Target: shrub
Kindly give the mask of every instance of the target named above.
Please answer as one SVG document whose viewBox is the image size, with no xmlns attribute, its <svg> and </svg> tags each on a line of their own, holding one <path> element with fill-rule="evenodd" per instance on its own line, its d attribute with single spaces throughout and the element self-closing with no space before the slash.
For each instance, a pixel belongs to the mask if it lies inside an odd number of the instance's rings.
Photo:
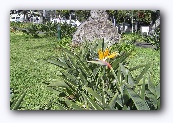
<svg viewBox="0 0 173 123">
<path fill-rule="evenodd" d="M 71 48 L 70 44 L 71 46 L 71 39 L 69 38 L 62 38 L 62 39 L 57 41 L 57 48 L 62 47 L 69 49 Z"/>
<path fill-rule="evenodd" d="M 64 38 L 71 38 L 72 40 L 73 35 L 77 29 L 77 27 L 75 26 L 70 25 L 72 24 L 63 23 L 65 24 L 61 24 L 61 37 Z"/>
<path fill-rule="evenodd" d="M 58 29 L 58 23 L 47 22 L 46 24 L 33 24 L 26 28 L 27 31 L 22 31 L 25 33 L 34 37 L 34 38 L 43 37 L 48 37 L 57 36 L 58 31 L 57 27 Z M 61 30 L 61 37 L 64 38 L 71 38 L 72 40 L 72 37 L 77 28 L 72 26 L 72 25 L 65 23 L 64 24 L 60 24 Z M 44 34 L 39 34 L 39 32 L 42 33 Z"/>
<path fill-rule="evenodd" d="M 16 31 L 19 30 L 17 31 L 22 31 L 23 29 L 27 29 L 31 24 L 30 23 L 16 22 L 10 22 L 10 29 L 14 29 L 12 30 Z"/>
<path fill-rule="evenodd" d="M 144 41 L 143 37 L 138 33 L 130 33 L 126 34 L 127 33 L 123 34 L 122 33 L 122 37 L 120 42 L 130 42 L 131 43 L 140 42 Z"/>
<path fill-rule="evenodd" d="M 145 41 L 151 43 L 151 44 L 156 46 L 156 50 L 160 50 L 160 25 L 159 27 L 155 29 L 153 33 L 152 33 L 148 36 L 145 37 Z"/>
<path fill-rule="evenodd" d="M 38 38 L 39 37 L 38 33 L 39 35 L 39 28 L 40 30 L 39 25 L 33 24 L 31 26 L 26 29 L 28 30 L 23 32 L 25 33 L 34 37 L 34 38 Z"/>
<path fill-rule="evenodd" d="M 106 44 L 104 44 L 104 41 L 94 41 L 96 42 L 82 44 L 82 46 L 72 51 L 65 48 L 60 48 L 63 52 L 62 56 L 54 59 L 50 59 L 49 62 L 56 65 L 61 68 L 61 73 L 60 78 L 61 76 L 62 81 L 55 82 L 51 83 L 47 83 L 47 87 L 54 93 L 58 95 L 60 100 L 58 100 L 57 104 L 60 110 L 155 110 L 160 108 L 160 84 L 156 85 L 152 84 L 152 79 L 150 75 L 147 77 L 145 74 L 149 68 L 150 64 L 142 65 L 137 66 L 128 70 L 124 65 L 125 59 L 129 57 L 130 53 L 126 52 L 121 52 L 118 57 L 112 59 L 108 59 L 108 61 L 98 60 L 90 62 L 86 62 L 97 58 L 99 49 L 105 50 L 104 55 L 106 52 Z M 131 71 L 135 70 L 143 67 L 141 74 L 134 79 L 131 75 Z M 101 65 L 107 65 L 107 67 Z M 109 52 L 106 53 L 109 54 Z"/>
</svg>

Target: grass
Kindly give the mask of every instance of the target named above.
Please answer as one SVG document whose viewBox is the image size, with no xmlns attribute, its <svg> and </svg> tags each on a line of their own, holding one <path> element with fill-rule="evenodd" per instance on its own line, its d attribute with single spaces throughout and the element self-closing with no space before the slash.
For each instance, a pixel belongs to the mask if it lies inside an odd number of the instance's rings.
<svg viewBox="0 0 173 123">
<path fill-rule="evenodd" d="M 10 86 L 14 91 L 14 95 L 16 96 L 21 92 L 26 89 L 28 89 L 27 93 L 21 105 L 23 111 L 24 110 L 33 110 L 44 109 L 51 99 L 51 101 L 56 102 L 57 99 L 58 101 L 58 96 L 49 91 L 43 83 L 46 82 L 54 81 L 58 81 L 60 79 L 56 76 L 59 74 L 58 70 L 57 66 L 51 64 L 47 62 L 48 59 L 52 57 L 57 57 L 61 53 L 56 48 L 56 46 L 59 45 L 56 38 L 41 38 L 35 39 L 28 36 L 22 33 L 18 32 L 19 33 L 11 33 L 10 36 Z M 152 74 L 153 72 L 154 82 L 157 83 L 160 81 L 160 52 L 149 48 L 142 48 L 136 47 L 133 55 L 127 59 L 128 65 L 129 68 L 142 64 L 148 63 L 150 60 L 151 64 L 150 71 Z M 135 76 L 139 74 L 141 70 L 140 68 L 139 70 L 135 71 L 133 71 L 132 75 Z M 51 107 L 52 107 L 51 110 L 54 110 L 59 109 L 58 108 L 54 102 Z"/>
<path fill-rule="evenodd" d="M 28 36 L 21 33 L 11 33 L 10 36 L 10 86 L 14 91 L 16 97 L 18 93 L 21 92 L 26 89 L 29 88 L 23 102 L 21 106 L 25 108 L 22 109 L 29 110 L 34 110 L 39 107 L 44 107 L 52 98 L 56 99 L 57 96 L 48 91 L 44 85 L 43 82 L 48 82 L 57 79 L 58 69 L 56 66 L 49 63 L 46 61 L 51 57 L 58 57 L 59 52 L 56 50 L 56 46 L 57 42 L 52 38 L 44 38 L 36 39 L 28 37 Z"/>
<path fill-rule="evenodd" d="M 139 33 L 129 33 L 127 34 L 122 34 L 122 38 L 121 41 L 129 41 L 134 42 L 132 41 L 139 42 L 144 42 L 144 37 Z"/>
<path fill-rule="evenodd" d="M 153 78 L 153 83 L 157 85 L 159 82 L 160 84 L 160 50 L 157 51 L 153 49 L 149 48 L 135 47 L 135 51 L 132 55 L 132 56 L 127 59 L 128 64 L 128 68 L 131 68 L 136 66 L 145 64 L 149 63 L 150 65 L 150 67 L 148 73 L 150 72 Z M 143 69 L 139 69 L 137 70 L 132 72 L 133 77 L 134 77 L 140 74 L 142 70 Z"/>
</svg>

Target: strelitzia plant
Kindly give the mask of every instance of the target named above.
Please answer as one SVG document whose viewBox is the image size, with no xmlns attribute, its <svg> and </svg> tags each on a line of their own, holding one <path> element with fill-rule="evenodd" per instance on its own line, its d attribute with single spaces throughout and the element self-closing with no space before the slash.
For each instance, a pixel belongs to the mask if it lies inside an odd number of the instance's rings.
<svg viewBox="0 0 173 123">
<path fill-rule="evenodd" d="M 117 57 L 119 54 L 117 51 L 110 54 L 110 52 L 108 48 L 107 47 L 105 51 L 102 51 L 101 48 L 98 52 L 98 58 L 95 59 L 95 61 L 86 61 L 89 62 L 94 63 L 102 65 L 106 65 L 107 66 L 111 69 L 112 69 L 112 67 L 109 62 L 105 61 L 109 58 L 109 59 Z"/>
<path fill-rule="evenodd" d="M 111 53 L 111 47 L 104 46 L 104 39 L 103 43 L 100 41 L 93 43 L 84 44 L 76 50 L 69 50 L 62 47 L 61 48 L 63 52 L 61 57 L 55 59 L 49 60 L 49 62 L 58 66 L 62 68 L 59 71 L 63 74 L 58 76 L 62 79 L 55 82 L 47 83 L 48 89 L 55 93 L 59 96 L 59 100 L 55 103 L 58 105 L 59 110 L 148 110 L 151 108 L 147 105 L 152 101 L 154 102 L 155 109 L 157 109 L 158 105 L 156 100 L 160 97 L 158 91 L 153 91 L 154 90 L 159 90 L 152 86 L 153 94 L 151 97 L 150 91 L 145 91 L 145 81 L 143 80 L 142 86 L 140 82 L 143 78 L 144 72 L 145 74 L 149 67 L 149 65 L 143 65 L 144 69 L 140 75 L 135 79 L 131 76 L 130 71 L 123 65 L 125 60 L 131 54 L 123 53 L 119 53 L 115 48 Z M 147 97 L 153 99 L 149 102 L 146 102 L 145 93 L 149 96 Z M 131 69 L 134 70 L 141 67 L 139 66 Z"/>
<path fill-rule="evenodd" d="M 102 48 L 98 50 L 98 58 L 94 58 L 96 59 L 92 61 L 86 61 L 88 62 L 98 64 L 105 66 L 107 66 L 112 72 L 117 82 L 117 76 L 116 76 L 114 71 L 111 65 L 107 60 L 108 59 L 116 58 L 116 57 L 120 55 L 118 52 L 119 51 L 116 51 L 112 53 L 111 54 L 109 48 L 112 48 L 110 46 L 108 49 L 108 46 L 104 51 L 104 44 L 105 46 L 104 39 L 102 43 Z"/>
</svg>

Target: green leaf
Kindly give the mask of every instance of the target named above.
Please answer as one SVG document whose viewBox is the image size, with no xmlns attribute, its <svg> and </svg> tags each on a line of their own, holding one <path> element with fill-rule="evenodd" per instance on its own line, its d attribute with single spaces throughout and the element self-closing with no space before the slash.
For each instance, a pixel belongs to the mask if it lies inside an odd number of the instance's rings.
<svg viewBox="0 0 173 123">
<path fill-rule="evenodd" d="M 88 62 L 97 64 L 102 65 L 106 65 L 105 62 L 104 62 L 100 60 L 101 61 L 86 61 Z"/>
<path fill-rule="evenodd" d="M 105 42 L 104 44 L 104 37 L 102 40 L 102 52 L 103 52 L 105 48 L 104 46 Z"/>
<path fill-rule="evenodd" d="M 67 64 L 66 64 L 62 62 L 58 59 L 56 61 L 54 60 L 48 60 L 48 62 L 56 65 L 60 67 L 67 68 L 68 68 Z"/>
<path fill-rule="evenodd" d="M 83 84 L 86 84 L 87 83 L 87 79 L 82 75 L 82 72 L 79 73 L 80 80 L 81 80 Z"/>
<path fill-rule="evenodd" d="M 68 56 L 68 59 L 71 64 L 74 70 L 75 69 L 76 69 L 78 65 L 76 59 L 72 58 L 74 57 Z"/>
<path fill-rule="evenodd" d="M 84 73 L 87 73 L 85 74 L 89 76 L 93 73 L 90 73 L 90 69 L 89 71 L 88 67 L 86 67 L 86 64 L 85 66 L 84 61 L 81 61 L 80 57 L 77 55 L 76 55 L 70 51 L 64 48 L 63 47 L 64 52 L 68 53 L 71 58 L 77 59 L 78 65 L 79 68 L 80 66 L 81 70 L 83 70 Z"/>
<path fill-rule="evenodd" d="M 96 76 L 100 70 L 100 67 L 96 67 L 93 71 L 93 76 L 95 80 Z"/>
<path fill-rule="evenodd" d="M 66 98 L 65 101 L 68 106 L 69 107 L 74 109 L 75 110 L 85 110 L 85 109 L 80 107 L 77 105 L 75 105 L 77 104 L 73 102 Z"/>
<path fill-rule="evenodd" d="M 104 41 L 104 39 L 100 39 L 102 40 L 96 40 L 92 43 L 96 43 L 94 42 L 98 43 L 98 49 L 96 50 L 100 50 L 100 48 L 103 52 L 105 50 L 106 44 Z"/>
<path fill-rule="evenodd" d="M 150 99 L 150 101 L 154 106 L 156 110 L 157 107 L 157 98 L 151 91 L 147 90 L 145 92 L 146 96 Z"/>
<path fill-rule="evenodd" d="M 139 76 L 137 77 L 136 82 L 137 83 L 141 82 L 140 81 L 143 77 L 145 73 L 147 73 L 148 70 L 150 66 L 150 64 L 146 64 L 145 68 L 143 70 Z"/>
<path fill-rule="evenodd" d="M 127 76 L 129 72 L 130 71 L 121 64 L 123 63 L 118 64 L 120 65 L 121 70 L 125 77 L 126 76 Z"/>
<path fill-rule="evenodd" d="M 150 110 L 148 106 L 145 101 L 141 99 L 141 97 L 130 88 L 126 88 L 127 91 L 129 96 L 133 101 L 138 111 L 139 110 Z"/>
<path fill-rule="evenodd" d="M 106 97 L 107 95 L 105 94 L 104 84 L 103 84 L 103 87 L 102 87 L 102 103 L 103 105 L 102 106 L 104 109 L 110 109 L 110 107 L 106 104 Z M 104 81 L 104 80 L 103 80 Z M 103 83 L 104 83 L 104 82 Z"/>
<path fill-rule="evenodd" d="M 148 85 L 148 89 L 155 95 L 156 93 L 155 89 L 155 85 L 152 83 L 154 82 L 149 74 Z"/>
<path fill-rule="evenodd" d="M 57 103 L 56 105 L 58 106 L 59 110 L 68 110 L 66 108 Z"/>
<path fill-rule="evenodd" d="M 61 92 L 51 87 L 46 87 L 46 89 L 57 95 L 59 95 Z"/>
<path fill-rule="evenodd" d="M 126 83 L 127 81 L 129 85 L 127 86 L 131 85 L 129 86 L 134 87 L 135 86 L 135 82 L 132 77 L 128 69 L 123 66 L 121 62 L 120 64 L 121 72 L 123 73 L 125 78 L 124 79 Z"/>
<path fill-rule="evenodd" d="M 88 87 L 83 87 L 83 89 L 85 89 L 88 93 L 89 91 L 89 95 L 90 94 L 95 98 L 101 103 L 102 101 L 102 97 L 100 95 L 93 91 L 94 90 Z"/>
<path fill-rule="evenodd" d="M 122 82 L 122 74 L 120 66 L 117 71 L 117 78 L 118 82 Z"/>
<path fill-rule="evenodd" d="M 74 82 L 73 83 L 76 87 L 76 84 L 78 81 L 75 75 L 69 73 L 69 72 L 63 70 L 59 72 L 63 73 L 61 74 L 65 76 L 63 77 L 67 77 L 65 78 Z"/>
<path fill-rule="evenodd" d="M 26 90 L 20 94 L 10 107 L 11 110 L 18 110 L 21 104 L 21 103 L 23 100 L 26 94 Z"/>
<path fill-rule="evenodd" d="M 62 87 L 69 87 L 65 82 L 61 81 L 55 81 L 57 82 L 54 81 L 52 82 L 47 86 L 50 87 L 54 86 L 53 87 L 55 86 Z"/>
<path fill-rule="evenodd" d="M 64 71 L 64 73 L 61 73 L 65 76 L 61 76 L 64 80 L 68 86 L 72 86 L 73 88 L 77 88 L 77 86 L 75 77 L 68 73 Z"/>
<path fill-rule="evenodd" d="M 63 58 L 65 62 L 70 68 L 74 68 L 70 62 L 68 56 L 65 54 Z"/>
<path fill-rule="evenodd" d="M 146 66 L 147 65 L 139 65 L 137 66 L 136 66 L 132 68 L 129 69 L 129 71 L 131 71 L 139 69 Z"/>
<path fill-rule="evenodd" d="M 158 100 L 158 108 L 160 111 L 160 97 Z"/>
<path fill-rule="evenodd" d="M 93 107 L 94 110 L 103 110 L 99 104 L 96 104 L 98 103 L 94 101 L 88 96 L 84 93 L 83 94 L 84 98 L 85 96 L 85 100 L 89 103 L 87 104 L 91 104 L 88 106 Z"/>
<path fill-rule="evenodd" d="M 83 61 L 80 60 L 79 56 L 77 56 L 78 57 L 78 63 L 79 63 L 79 66 L 83 72 L 88 76 L 91 76 L 92 74 L 87 66 L 87 62 L 85 61 L 85 64 L 84 63 Z M 85 65 L 86 64 L 86 65 Z"/>
<path fill-rule="evenodd" d="M 143 83 L 141 87 L 141 92 L 140 90 L 141 94 L 141 97 L 144 101 L 145 97 L 145 79 L 143 79 Z"/>
<path fill-rule="evenodd" d="M 129 72 L 128 74 L 128 84 L 132 87 L 134 87 L 135 86 L 135 82 L 133 78 Z"/>
<path fill-rule="evenodd" d="M 119 105 L 119 106 L 123 107 L 123 101 L 121 95 L 119 94 L 116 101 Z"/>
<path fill-rule="evenodd" d="M 160 83 L 155 87 L 157 98 L 157 99 L 160 98 Z"/>
<path fill-rule="evenodd" d="M 114 108 L 117 98 L 117 97 L 119 93 L 117 92 L 110 101 L 109 104 L 109 106 L 112 110 Z"/>
<path fill-rule="evenodd" d="M 114 94 L 110 89 L 106 91 L 109 96 L 112 97 L 114 96 Z"/>
<path fill-rule="evenodd" d="M 130 107 L 127 107 L 126 105 L 121 109 L 124 110 L 130 110 Z"/>
<path fill-rule="evenodd" d="M 121 54 L 120 57 L 118 57 L 111 61 L 113 62 L 110 63 L 112 67 L 116 70 L 119 66 L 119 63 L 123 63 L 127 57 L 128 58 L 130 55 L 130 53 L 123 53 L 125 54 Z"/>
</svg>

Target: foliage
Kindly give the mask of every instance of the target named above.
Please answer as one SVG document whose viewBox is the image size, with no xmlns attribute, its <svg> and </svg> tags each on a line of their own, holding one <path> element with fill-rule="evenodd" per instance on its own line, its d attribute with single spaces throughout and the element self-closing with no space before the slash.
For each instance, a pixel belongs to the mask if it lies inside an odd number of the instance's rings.
<svg viewBox="0 0 173 123">
<path fill-rule="evenodd" d="M 39 30 L 43 32 L 45 32 L 45 36 L 47 37 L 48 36 L 55 36 L 55 35 L 57 32 L 58 23 L 46 22 L 45 24 L 41 24 L 41 28 Z"/>
<path fill-rule="evenodd" d="M 62 47 L 69 49 L 71 48 L 71 39 L 69 38 L 62 38 L 62 39 L 57 41 L 57 48 Z"/>
<path fill-rule="evenodd" d="M 57 57 L 61 53 L 60 52 L 56 47 L 57 43 L 56 38 L 51 37 L 43 38 L 38 38 L 36 39 L 30 36 L 20 32 L 15 32 L 17 33 L 10 33 L 10 89 L 11 87 L 13 97 L 11 99 L 11 104 L 10 108 L 12 109 L 13 108 L 12 104 L 21 97 L 22 97 L 23 92 L 27 92 L 19 106 L 16 110 L 20 109 L 21 110 L 31 110 L 46 109 L 46 105 L 48 105 L 50 100 L 54 101 L 58 99 L 55 94 L 53 94 L 46 89 L 46 85 L 45 87 L 41 82 L 57 80 L 57 74 L 59 74 L 56 66 L 50 65 L 52 64 L 47 63 L 47 59 L 51 57 Z M 57 105 L 53 104 L 51 105 L 53 110 L 57 109 Z M 25 90 L 28 89 L 27 91 Z"/>
<path fill-rule="evenodd" d="M 22 108 L 20 106 L 22 101 L 23 101 L 24 98 L 26 94 L 26 90 L 20 94 L 19 95 L 15 100 L 14 91 L 13 93 L 11 89 L 10 96 L 10 109 L 13 110 L 19 110 Z M 15 91 L 15 93 L 16 93 L 16 92 Z"/>
<path fill-rule="evenodd" d="M 85 21 L 87 18 L 88 20 L 88 18 L 90 15 L 90 10 L 56 10 L 56 11 L 59 15 L 64 16 L 67 18 L 69 18 L 70 14 L 73 13 L 74 13 L 77 18 L 75 19 L 77 19 L 81 22 Z"/>
<path fill-rule="evenodd" d="M 149 10 L 107 10 L 108 13 L 110 17 L 113 17 L 113 15 L 116 19 L 116 23 L 121 23 L 126 22 L 128 18 L 132 18 L 132 16 L 139 22 L 143 22 L 150 23 L 151 19 L 152 21 L 151 14 L 154 13 L 153 11 Z"/>
<path fill-rule="evenodd" d="M 151 15 L 156 12 L 149 10 L 106 10 L 106 11 L 108 14 L 110 18 L 116 18 L 116 23 L 122 23 L 126 21 L 128 19 L 126 18 L 131 18 L 132 16 L 138 21 L 143 22 L 150 23 L 152 19 L 151 16 Z M 86 20 L 90 15 L 90 11 L 92 10 L 56 10 L 56 12 L 62 16 L 64 16 L 69 17 L 71 12 L 75 13 L 75 15 L 80 22 L 82 22 Z"/>
<path fill-rule="evenodd" d="M 71 38 L 72 40 L 73 35 L 77 29 L 77 27 L 70 25 L 72 24 L 63 23 L 65 24 L 61 24 L 61 37 L 66 38 Z"/>
<path fill-rule="evenodd" d="M 129 42 L 133 43 L 138 42 L 143 42 L 144 40 L 144 38 L 141 34 L 137 33 L 130 33 L 126 34 L 127 33 L 123 34 L 122 33 L 122 37 L 120 42 Z"/>
<path fill-rule="evenodd" d="M 60 70 L 61 74 L 60 77 L 63 80 L 51 83 L 47 83 L 47 86 L 53 90 L 51 91 L 59 95 L 59 100 L 57 104 L 60 110 L 154 110 L 159 109 L 160 103 L 159 99 L 160 97 L 159 85 L 153 85 L 151 76 L 147 77 L 145 75 L 149 68 L 150 64 L 142 65 L 137 66 L 128 70 L 124 65 L 124 60 L 131 54 L 126 52 L 121 52 L 118 58 L 107 61 L 112 65 L 113 71 L 111 71 L 104 66 L 102 66 L 95 64 L 87 63 L 87 61 L 97 58 L 97 52 L 99 48 L 105 49 L 105 44 L 100 41 L 99 42 L 95 41 L 97 42 L 83 44 L 81 47 L 72 51 L 62 48 L 61 49 L 63 52 L 62 56 L 55 59 L 50 59 L 49 62 L 58 66 L 63 69 Z M 131 74 L 131 70 L 132 71 L 140 68 L 144 68 L 138 77 L 133 78 Z"/>
<path fill-rule="evenodd" d="M 150 67 L 147 73 L 147 74 L 151 74 L 151 75 L 153 79 L 153 83 L 157 85 L 158 84 L 160 83 L 160 64 L 161 66 L 160 61 L 160 51 L 158 50 L 156 50 L 149 48 L 135 47 L 134 51 L 136 52 L 131 52 L 134 54 L 132 55 L 126 59 L 126 67 L 129 69 L 139 65 L 143 65 L 149 62 L 150 62 Z M 142 71 L 142 69 L 137 69 L 139 70 L 134 70 L 131 72 L 133 77 L 135 77 L 139 75 Z"/>
<path fill-rule="evenodd" d="M 61 37 L 64 38 L 72 38 L 73 35 L 76 30 L 76 27 L 73 27 L 72 25 L 65 23 L 61 24 L 49 22 L 48 22 L 44 24 L 33 24 L 31 25 L 27 28 L 25 29 L 28 31 L 22 31 L 25 33 L 34 37 L 35 38 L 44 37 L 48 37 L 57 36 L 58 30 L 58 24 L 61 28 Z"/>
<path fill-rule="evenodd" d="M 160 42 L 161 44 L 160 40 L 161 36 L 160 38 L 160 26 L 154 30 L 152 34 L 151 32 L 151 35 L 147 36 L 146 35 L 144 41 L 145 39 L 145 41 L 150 43 L 155 46 L 156 46 L 156 50 L 160 50 Z"/>
<path fill-rule="evenodd" d="M 135 55 L 133 54 L 137 51 L 135 51 L 135 46 L 133 42 L 135 40 L 125 40 L 123 41 L 123 40 L 119 42 L 121 43 L 116 44 L 111 47 L 111 51 L 113 51 L 117 50 L 121 53 L 125 52 L 126 53 L 131 53 L 130 56 Z"/>
<path fill-rule="evenodd" d="M 12 88 L 13 96 L 10 101 L 10 109 L 15 108 L 11 105 L 17 104 L 15 110 L 69 110 L 78 108 L 80 106 L 84 109 L 80 104 L 86 103 L 87 104 L 82 106 L 87 106 L 91 107 L 90 110 L 94 108 L 90 105 L 94 103 L 100 104 L 98 105 L 104 106 L 96 99 L 101 99 L 98 97 L 104 95 L 100 88 L 101 88 L 103 84 L 105 85 L 104 91 L 105 93 L 107 101 L 113 99 L 108 103 L 114 106 L 116 110 L 132 110 L 136 109 L 137 102 L 133 103 L 132 99 L 136 101 L 134 93 L 130 90 L 132 90 L 140 96 L 143 81 L 145 80 L 145 96 L 146 104 L 152 109 L 160 109 L 160 77 L 160 52 L 147 48 L 140 48 L 136 47 L 132 54 L 135 50 L 135 56 L 131 58 L 128 54 L 122 52 L 120 56 L 116 59 L 110 60 L 111 64 L 114 69 L 117 76 L 125 83 L 124 78 L 126 78 L 123 73 L 119 74 L 118 70 L 124 71 L 128 71 L 129 76 L 127 76 L 129 82 L 131 82 L 131 77 L 135 82 L 141 78 L 140 82 L 131 89 L 126 88 L 123 92 L 124 96 L 123 95 L 124 99 L 129 99 L 129 106 L 126 102 L 123 108 L 118 96 L 122 93 L 112 90 L 115 90 L 112 85 L 106 83 L 110 81 L 104 78 L 108 75 L 101 76 L 105 73 L 110 75 L 110 79 L 114 79 L 114 75 L 104 66 L 95 65 L 97 64 L 86 63 L 86 60 L 90 60 L 93 59 L 92 56 L 97 57 L 96 49 L 90 46 L 87 48 L 85 45 L 74 50 L 72 53 L 74 53 L 81 58 L 77 59 L 75 55 L 75 57 L 68 55 L 68 50 L 61 48 L 63 43 L 68 45 L 68 40 L 70 43 L 70 40 L 63 39 L 59 42 L 55 42 L 55 37 L 40 38 L 35 39 L 32 37 L 19 32 L 15 33 L 10 33 L 10 88 Z M 72 69 L 75 73 L 75 69 L 81 71 L 78 76 L 74 73 L 68 72 L 71 74 L 77 76 L 76 80 L 71 82 L 81 81 L 79 82 L 83 83 L 81 78 L 84 76 L 83 80 L 91 83 L 90 84 L 82 89 L 84 96 L 81 96 L 80 101 L 75 101 L 79 98 L 70 94 L 65 97 L 61 92 L 66 92 L 67 89 L 69 94 L 71 92 L 68 88 L 61 88 L 58 86 L 63 86 L 63 87 L 67 85 L 62 78 L 59 78 L 59 74 L 60 76 L 64 75 L 58 71 L 67 71 L 62 68 L 58 66 L 63 65 L 61 66 L 67 65 L 70 71 L 69 65 L 72 65 L 70 61 L 74 61 L 73 65 L 78 66 Z M 86 68 L 80 67 L 82 60 L 87 67 L 88 64 L 90 72 L 92 70 L 94 75 L 97 80 L 97 86 L 95 81 L 90 82 L 91 77 L 89 77 L 84 73 Z M 142 72 L 148 62 L 150 62 L 150 69 L 149 67 L 147 73 L 142 76 Z M 55 58 L 55 60 L 50 60 L 50 61 L 58 64 L 55 66 L 51 64 L 47 63 L 47 59 L 51 58 Z M 59 56 L 60 54 L 65 55 L 72 59 L 67 60 Z M 118 46 L 114 46 L 110 49 L 113 51 L 118 50 Z M 84 55 L 84 52 L 89 59 L 84 59 L 87 57 L 81 57 L 81 51 Z M 64 100 L 68 99 L 66 102 L 71 104 L 68 109 Z M 85 100 L 81 102 L 81 97 L 89 97 Z M 57 58 L 63 60 L 60 62 L 56 62 Z M 111 89 L 109 90 L 107 89 L 107 85 L 110 85 Z M 101 80 L 102 79 L 106 82 L 104 84 Z M 23 94 L 27 89 L 28 87 L 27 93 Z M 76 95 L 81 94 L 77 91 Z M 71 108 L 73 103 L 73 107 L 76 106 L 76 108 Z M 114 64 L 117 59 L 118 63 Z M 72 79 L 69 77 L 65 77 L 68 79 Z M 57 45 L 60 46 L 60 48 L 57 48 Z M 93 103 L 87 101 L 94 101 Z M 128 65 L 126 61 L 129 61 Z M 46 86 L 42 84 L 44 82 Z M 88 77 L 87 81 L 85 78 Z M 69 49 L 69 47 L 64 47 Z M 139 68 L 135 70 L 138 66 Z M 122 67 L 125 66 L 125 69 Z M 86 53 L 86 49 L 88 49 Z"/>
<path fill-rule="evenodd" d="M 11 32 L 22 31 L 20 30 L 28 28 L 31 24 L 29 23 L 15 22 L 10 22 L 10 30 Z"/>
<path fill-rule="evenodd" d="M 83 22 L 89 18 L 90 14 L 90 10 L 76 10 L 75 12 L 75 16 L 76 15 L 78 20 L 81 22 Z"/>
<path fill-rule="evenodd" d="M 38 38 L 39 36 L 39 31 L 40 27 L 39 29 L 40 25 L 32 24 L 31 26 L 26 29 L 28 30 L 23 33 L 25 33 L 34 37 L 34 38 Z"/>
</svg>

